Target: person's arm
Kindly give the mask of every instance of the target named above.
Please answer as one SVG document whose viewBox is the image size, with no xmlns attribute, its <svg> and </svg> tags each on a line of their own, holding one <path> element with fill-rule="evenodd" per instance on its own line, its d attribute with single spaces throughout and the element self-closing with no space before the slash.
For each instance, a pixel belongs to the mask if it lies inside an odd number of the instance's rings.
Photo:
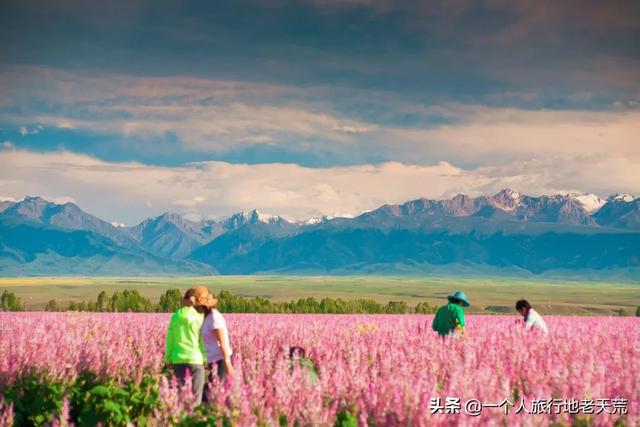
<svg viewBox="0 0 640 427">
<path fill-rule="evenodd" d="M 213 329 L 217 341 L 220 343 L 220 347 L 223 357 L 223 361 L 229 375 L 233 376 L 234 371 L 231 362 L 231 352 L 227 334 L 224 333 L 225 330 L 221 328 Z"/>
<path fill-rule="evenodd" d="M 460 332 L 460 334 L 464 334 L 465 321 L 464 317 L 464 313 L 462 309 L 461 308 L 458 312 L 457 316 L 455 318 L 455 324 L 456 330 Z"/>
<path fill-rule="evenodd" d="M 174 342 L 173 332 L 172 321 L 170 321 L 166 334 L 165 351 L 163 360 L 165 364 L 170 365 L 172 361 L 171 359 L 171 355 L 173 348 L 173 340 Z"/>
</svg>

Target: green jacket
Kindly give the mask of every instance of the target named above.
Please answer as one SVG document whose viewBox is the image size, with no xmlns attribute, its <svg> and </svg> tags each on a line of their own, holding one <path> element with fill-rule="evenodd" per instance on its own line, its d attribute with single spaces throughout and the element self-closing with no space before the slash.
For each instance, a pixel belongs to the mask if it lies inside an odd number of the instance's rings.
<svg viewBox="0 0 640 427">
<path fill-rule="evenodd" d="M 318 375 L 316 367 L 314 363 L 311 359 L 307 358 L 298 358 L 300 359 L 290 361 L 290 368 L 292 371 L 295 367 L 296 363 L 301 367 L 299 368 L 306 370 L 308 374 L 308 378 L 309 378 L 312 384 L 315 384 L 318 378 Z"/>
<path fill-rule="evenodd" d="M 465 327 L 464 311 L 462 306 L 449 302 L 449 303 L 439 308 L 436 313 L 432 323 L 433 330 L 438 332 L 440 336 L 453 335 L 456 328 L 461 330 Z"/>
<path fill-rule="evenodd" d="M 204 364 L 206 360 L 203 342 L 201 338 L 201 331 L 204 315 L 200 313 L 193 307 L 182 307 L 172 315 L 166 335 L 166 342 L 164 358 L 164 362 L 168 364 Z"/>
</svg>

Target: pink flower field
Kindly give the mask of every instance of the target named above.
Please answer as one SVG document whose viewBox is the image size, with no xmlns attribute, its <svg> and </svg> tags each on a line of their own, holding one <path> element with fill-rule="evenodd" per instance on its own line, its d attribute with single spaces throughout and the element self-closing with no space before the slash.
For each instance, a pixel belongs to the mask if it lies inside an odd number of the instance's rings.
<svg viewBox="0 0 640 427">
<path fill-rule="evenodd" d="M 637 318 L 581 317 L 545 317 L 551 333 L 546 337 L 516 324 L 517 316 L 468 316 L 465 337 L 441 340 L 430 329 L 432 316 L 406 315 L 231 315 L 227 316 L 237 375 L 229 383 L 214 383 L 211 409 L 233 425 L 334 425 L 339 418 L 343 425 L 457 425 L 505 425 L 542 426 L 557 423 L 564 425 L 640 425 L 640 322 Z M 60 384 L 72 384 L 83 372 L 92 371 L 102 380 L 139 383 L 146 377 L 156 378 L 159 399 L 149 423 L 161 425 L 178 422 L 190 413 L 190 394 L 164 379 L 162 359 L 168 314 L 4 313 L 0 313 L 0 389 L 12 386 L 28 375 Z M 304 369 L 290 367 L 288 347 L 296 345 L 304 347 L 317 368 L 317 378 Z M 0 400 L 0 423 L 11 424 L 15 407 L 9 400 Z M 50 416 L 54 424 L 70 416 L 66 406 Z"/>
</svg>

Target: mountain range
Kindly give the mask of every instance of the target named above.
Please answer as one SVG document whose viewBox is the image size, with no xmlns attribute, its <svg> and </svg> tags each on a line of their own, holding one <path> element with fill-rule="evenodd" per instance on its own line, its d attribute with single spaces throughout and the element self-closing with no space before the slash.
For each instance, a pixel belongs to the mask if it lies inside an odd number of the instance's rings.
<svg viewBox="0 0 640 427">
<path fill-rule="evenodd" d="M 491 274 L 563 276 L 640 281 L 640 198 L 621 194 L 602 199 L 592 194 L 573 194 L 532 197 L 506 189 L 494 195 L 474 197 L 461 194 L 446 200 L 419 199 L 396 205 L 388 204 L 351 218 L 324 218 L 295 223 L 254 210 L 218 220 L 192 221 L 176 213 L 168 212 L 130 227 L 110 223 L 88 213 L 73 203 L 56 204 L 39 197 L 26 197 L 20 201 L 0 201 L 0 274 L 7 276 L 50 275 L 197 275 L 275 273 L 340 274 Z"/>
</svg>

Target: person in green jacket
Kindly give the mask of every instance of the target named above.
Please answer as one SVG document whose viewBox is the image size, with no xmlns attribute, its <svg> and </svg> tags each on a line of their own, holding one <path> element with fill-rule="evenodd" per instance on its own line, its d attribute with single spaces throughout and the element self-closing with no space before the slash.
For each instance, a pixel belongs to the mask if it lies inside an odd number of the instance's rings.
<svg viewBox="0 0 640 427">
<path fill-rule="evenodd" d="M 448 335 L 453 337 L 457 330 L 460 334 L 464 334 L 465 321 L 464 316 L 464 311 L 463 307 L 468 307 L 470 304 L 464 292 L 460 291 L 456 291 L 453 295 L 448 296 L 448 304 L 442 306 L 437 310 L 432 323 L 432 328 L 443 338 Z"/>
<path fill-rule="evenodd" d="M 318 379 L 318 371 L 316 366 L 314 362 L 311 358 L 306 357 L 306 352 L 304 348 L 299 346 L 290 347 L 289 353 L 290 365 L 290 370 L 295 370 L 296 365 L 307 372 L 308 378 L 312 385 L 316 383 Z"/>
<path fill-rule="evenodd" d="M 199 286 L 186 291 L 182 302 L 183 306 L 172 315 L 167 331 L 164 361 L 173 371 L 180 384 L 184 384 L 188 372 L 191 377 L 193 393 L 196 397 L 197 406 L 202 402 L 205 374 L 204 366 L 206 358 L 201 332 L 204 317 L 203 313 L 210 298 L 210 294 L 207 288 L 203 286 Z"/>
</svg>

